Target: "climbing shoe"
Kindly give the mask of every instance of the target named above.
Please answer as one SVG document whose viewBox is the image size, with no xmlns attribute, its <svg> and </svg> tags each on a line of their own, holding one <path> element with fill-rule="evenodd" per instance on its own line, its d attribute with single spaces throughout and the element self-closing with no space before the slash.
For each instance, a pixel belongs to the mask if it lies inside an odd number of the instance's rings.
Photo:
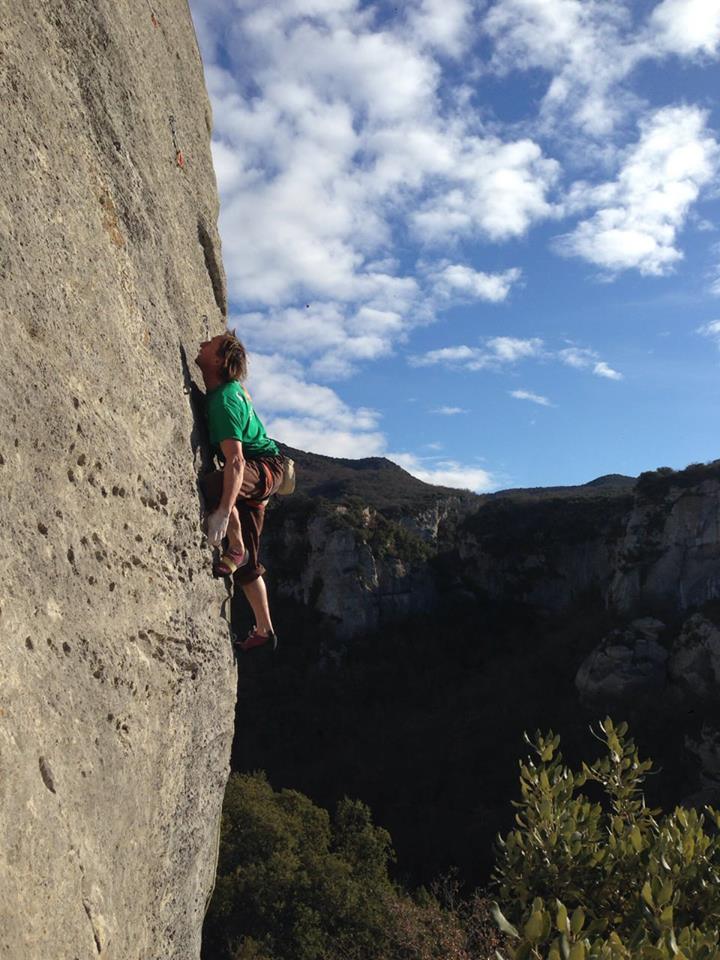
<svg viewBox="0 0 720 960">
<path fill-rule="evenodd" d="M 245 640 L 236 644 L 242 652 L 247 652 L 255 648 L 265 646 L 274 653 L 277 649 L 278 641 L 276 634 L 270 630 L 266 635 L 259 632 L 255 626 L 249 632 Z"/>
<path fill-rule="evenodd" d="M 238 569 L 246 565 L 249 561 L 249 551 L 246 550 L 242 553 L 227 549 L 220 558 L 213 564 L 213 576 L 218 579 L 223 577 L 230 576 Z"/>
</svg>

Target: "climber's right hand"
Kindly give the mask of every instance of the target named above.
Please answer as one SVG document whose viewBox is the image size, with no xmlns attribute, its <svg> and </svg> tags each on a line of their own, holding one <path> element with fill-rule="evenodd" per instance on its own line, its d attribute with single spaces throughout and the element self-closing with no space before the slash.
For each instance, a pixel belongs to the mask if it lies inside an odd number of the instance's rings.
<svg viewBox="0 0 720 960">
<path fill-rule="evenodd" d="M 229 520 L 229 514 L 222 509 L 218 509 L 209 515 L 207 521 L 207 535 L 210 545 L 214 547 L 219 547 L 226 534 Z"/>
</svg>

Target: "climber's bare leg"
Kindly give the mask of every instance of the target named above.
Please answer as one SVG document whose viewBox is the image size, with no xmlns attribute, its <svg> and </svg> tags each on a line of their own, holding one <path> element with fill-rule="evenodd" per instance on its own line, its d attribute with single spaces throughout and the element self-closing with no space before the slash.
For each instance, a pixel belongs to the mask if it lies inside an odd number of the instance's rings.
<svg viewBox="0 0 720 960">
<path fill-rule="evenodd" d="M 237 508 L 233 505 L 228 522 L 227 534 L 230 550 L 234 553 L 242 555 L 245 550 L 240 521 Z"/>
<path fill-rule="evenodd" d="M 253 611 L 255 618 L 255 626 L 260 634 L 265 635 L 274 630 L 273 629 L 269 608 L 266 586 L 262 576 L 246 584 L 242 584 L 243 591 Z"/>
</svg>

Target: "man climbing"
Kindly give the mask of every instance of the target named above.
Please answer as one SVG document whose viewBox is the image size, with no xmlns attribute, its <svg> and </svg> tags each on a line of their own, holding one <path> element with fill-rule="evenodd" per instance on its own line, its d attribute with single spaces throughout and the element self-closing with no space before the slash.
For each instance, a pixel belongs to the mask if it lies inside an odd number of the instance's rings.
<svg viewBox="0 0 720 960">
<path fill-rule="evenodd" d="M 244 652 L 269 642 L 275 650 L 277 642 L 270 616 L 266 586 L 263 579 L 264 567 L 259 563 L 258 554 L 266 503 L 283 479 L 283 459 L 274 440 L 267 437 L 264 427 L 254 410 L 251 398 L 241 382 L 247 375 L 246 349 L 236 336 L 227 332 L 202 342 L 195 361 L 202 374 L 206 390 L 206 412 L 211 446 L 224 462 L 224 467 L 202 477 L 201 483 L 210 513 L 207 522 L 208 539 L 212 546 L 220 547 L 227 535 L 227 547 L 213 566 L 213 574 L 218 577 L 234 575 L 234 581 L 241 586 L 255 616 L 255 624 L 240 647 Z"/>
</svg>

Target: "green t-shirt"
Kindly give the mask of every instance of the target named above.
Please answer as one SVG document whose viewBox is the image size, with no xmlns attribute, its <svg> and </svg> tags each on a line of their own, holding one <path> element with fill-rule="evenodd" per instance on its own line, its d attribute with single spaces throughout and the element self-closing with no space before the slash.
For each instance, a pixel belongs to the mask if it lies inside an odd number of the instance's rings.
<svg viewBox="0 0 720 960">
<path fill-rule="evenodd" d="M 279 454 L 279 449 L 273 440 L 267 437 L 264 426 L 255 412 L 249 396 L 238 381 L 232 380 L 210 391 L 206 396 L 206 413 L 208 422 L 210 442 L 213 448 L 218 448 L 222 440 L 235 439 L 242 441 L 244 456 L 250 460 L 265 456 L 275 456 Z"/>
</svg>

